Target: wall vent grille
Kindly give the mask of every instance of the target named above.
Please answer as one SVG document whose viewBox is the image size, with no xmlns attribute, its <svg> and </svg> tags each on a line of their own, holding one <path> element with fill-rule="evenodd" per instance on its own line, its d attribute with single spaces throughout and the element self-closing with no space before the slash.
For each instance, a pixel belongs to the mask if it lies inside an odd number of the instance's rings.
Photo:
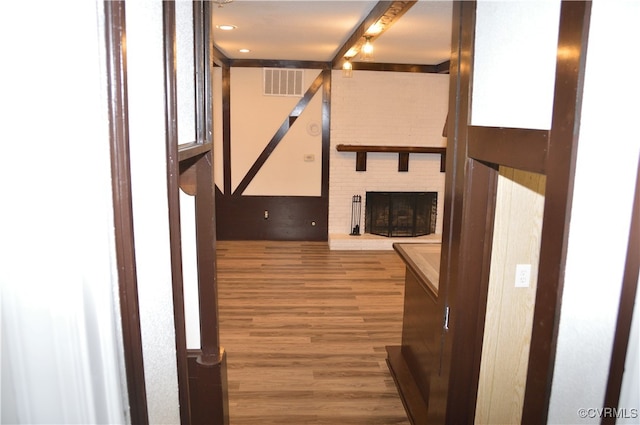
<svg viewBox="0 0 640 425">
<path fill-rule="evenodd" d="M 297 69 L 263 68 L 263 94 L 273 96 L 288 96 L 303 97 L 303 70 Z"/>
</svg>

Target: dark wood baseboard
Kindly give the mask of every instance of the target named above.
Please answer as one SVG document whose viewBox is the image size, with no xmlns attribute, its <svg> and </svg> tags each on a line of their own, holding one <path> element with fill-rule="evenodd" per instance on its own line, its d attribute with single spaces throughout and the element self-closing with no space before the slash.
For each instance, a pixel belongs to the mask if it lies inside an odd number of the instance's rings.
<svg viewBox="0 0 640 425">
<path fill-rule="evenodd" d="M 216 188 L 216 235 L 218 240 L 261 240 L 284 241 L 328 241 L 328 199 L 323 197 L 281 196 L 230 196 L 224 195 Z M 265 219 L 265 211 L 269 213 Z"/>
<path fill-rule="evenodd" d="M 427 423 L 428 413 L 428 406 L 423 398 L 420 390 L 403 356 L 401 346 L 386 346 L 386 350 L 388 355 L 386 361 L 392 376 L 396 384 L 397 389 L 410 421 L 414 425 L 422 425 Z"/>
<path fill-rule="evenodd" d="M 202 352 L 198 350 L 188 350 L 188 368 L 190 401 L 191 425 L 229 425 L 229 419 L 227 375 L 226 370 L 226 353 L 221 349 L 220 356 L 214 361 L 208 362 L 202 360 Z"/>
</svg>

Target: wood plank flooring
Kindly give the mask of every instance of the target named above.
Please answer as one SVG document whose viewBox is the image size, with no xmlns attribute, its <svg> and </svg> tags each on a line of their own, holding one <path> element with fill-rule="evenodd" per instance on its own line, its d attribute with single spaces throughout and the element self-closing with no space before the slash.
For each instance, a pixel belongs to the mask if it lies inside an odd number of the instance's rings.
<svg viewBox="0 0 640 425">
<path fill-rule="evenodd" d="M 385 345 L 400 345 L 401 336 L 405 265 L 394 251 L 330 251 L 324 242 L 219 241 L 217 251 L 220 328 L 220 341 L 226 351 L 231 425 L 377 425 L 410 424 L 386 364 Z"/>
</svg>

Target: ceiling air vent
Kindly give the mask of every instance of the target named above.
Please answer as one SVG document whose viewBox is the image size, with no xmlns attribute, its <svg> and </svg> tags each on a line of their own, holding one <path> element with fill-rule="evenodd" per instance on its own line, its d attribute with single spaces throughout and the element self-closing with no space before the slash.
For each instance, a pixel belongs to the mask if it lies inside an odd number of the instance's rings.
<svg viewBox="0 0 640 425">
<path fill-rule="evenodd" d="M 290 96 L 303 97 L 303 70 L 297 69 L 263 68 L 263 91 L 264 95 L 281 96 Z"/>
</svg>

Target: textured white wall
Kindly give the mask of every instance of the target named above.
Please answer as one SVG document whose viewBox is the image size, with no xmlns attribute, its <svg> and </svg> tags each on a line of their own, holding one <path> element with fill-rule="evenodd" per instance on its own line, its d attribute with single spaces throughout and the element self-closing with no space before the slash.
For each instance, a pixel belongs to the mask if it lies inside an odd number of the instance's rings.
<svg viewBox="0 0 640 425">
<path fill-rule="evenodd" d="M 560 0 L 496 1 L 478 1 L 477 8 L 477 27 L 491 30 L 476 32 L 474 59 L 474 70 L 471 123 L 474 125 L 539 129 L 550 129 L 551 125 L 560 4 Z"/>
<path fill-rule="evenodd" d="M 130 143 L 132 194 L 138 291 L 149 422 L 156 424 L 175 424 L 180 422 L 179 413 L 171 273 L 168 214 L 165 135 L 162 3 L 154 0 L 126 2 Z"/>
<path fill-rule="evenodd" d="M 371 153 L 367 155 L 367 172 L 355 172 L 355 153 L 336 151 L 337 144 L 446 147 L 446 140 L 442 135 L 448 107 L 449 75 L 390 72 L 354 71 L 352 78 L 343 78 L 341 71 L 333 71 L 332 78 L 330 170 L 329 203 L 329 234 L 348 235 L 351 231 L 351 201 L 353 195 L 362 195 L 361 231 L 364 231 L 364 212 L 366 191 L 438 191 L 438 211 L 436 233 L 441 234 L 442 226 L 445 173 L 440 172 L 440 155 L 410 154 L 409 172 L 398 172 L 398 155 L 389 153 Z"/>
</svg>

